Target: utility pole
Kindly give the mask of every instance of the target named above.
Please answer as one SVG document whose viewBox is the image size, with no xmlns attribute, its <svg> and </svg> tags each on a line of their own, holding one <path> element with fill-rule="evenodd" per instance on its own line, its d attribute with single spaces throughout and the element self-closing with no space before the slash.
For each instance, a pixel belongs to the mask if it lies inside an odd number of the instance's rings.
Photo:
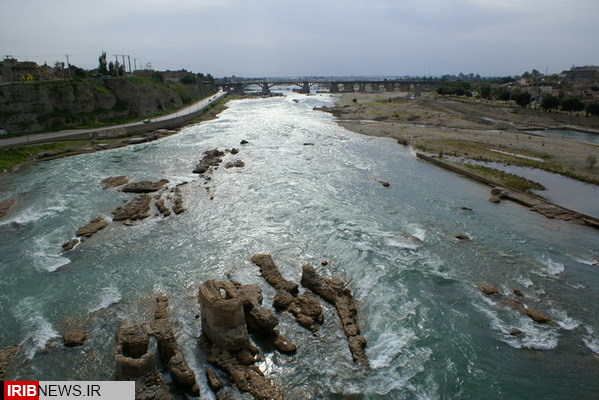
<svg viewBox="0 0 599 400">
<path fill-rule="evenodd" d="M 122 63 L 123 69 L 123 78 L 125 77 L 126 73 L 126 72 L 125 55 L 120 55 L 122 56 L 123 64 Z"/>
<path fill-rule="evenodd" d="M 69 56 L 67 53 L 66 57 L 67 61 L 68 75 L 69 79 L 71 79 L 71 74 L 70 67 Z"/>
<path fill-rule="evenodd" d="M 130 77 L 132 74 L 130 59 L 130 55 L 127 55 L 128 61 L 129 69 Z"/>
</svg>

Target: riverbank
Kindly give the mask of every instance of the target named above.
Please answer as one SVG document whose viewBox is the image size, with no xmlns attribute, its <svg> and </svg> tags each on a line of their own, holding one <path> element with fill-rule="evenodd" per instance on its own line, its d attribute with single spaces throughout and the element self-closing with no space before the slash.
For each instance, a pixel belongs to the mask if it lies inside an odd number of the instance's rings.
<svg viewBox="0 0 599 400">
<path fill-rule="evenodd" d="M 553 118 L 553 114 L 539 112 L 534 114 L 511 107 L 490 106 L 484 103 L 464 102 L 448 98 L 435 99 L 432 95 L 409 100 L 406 93 L 349 93 L 341 95 L 335 107 L 322 109 L 336 116 L 340 125 L 352 131 L 368 135 L 394 138 L 404 143 L 408 143 L 415 149 L 432 154 L 444 155 L 537 168 L 556 173 L 587 183 L 599 184 L 599 171 L 597 165 L 589 169 L 589 157 L 599 157 L 599 146 L 575 141 L 530 134 L 521 130 L 557 128 L 562 125 Z"/>
<path fill-rule="evenodd" d="M 234 97 L 226 95 L 216 102 L 212 103 L 194 118 L 190 120 L 180 120 L 181 125 L 175 129 L 150 129 L 146 132 L 129 135 L 122 135 L 115 138 L 105 137 L 100 140 L 94 139 L 90 134 L 90 140 L 82 140 L 60 141 L 45 143 L 31 144 L 0 149 L 0 174 L 14 172 L 24 164 L 39 161 L 46 161 L 73 155 L 96 152 L 155 140 L 175 134 L 180 131 L 183 127 L 218 118 L 217 115 L 227 108 L 226 103 Z"/>
</svg>

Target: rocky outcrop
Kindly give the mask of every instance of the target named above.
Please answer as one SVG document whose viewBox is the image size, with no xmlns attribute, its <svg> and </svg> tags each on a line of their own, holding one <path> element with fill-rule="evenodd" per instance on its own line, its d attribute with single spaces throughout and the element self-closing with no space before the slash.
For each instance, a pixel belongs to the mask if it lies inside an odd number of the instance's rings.
<svg viewBox="0 0 599 400">
<path fill-rule="evenodd" d="M 71 330 L 64 333 L 63 338 L 63 342 L 66 347 L 75 347 L 82 346 L 88 338 L 88 332 L 78 329 L 74 329 L 76 330 Z"/>
<path fill-rule="evenodd" d="M 217 167 L 222 161 L 222 157 L 226 154 L 218 149 L 213 149 L 203 152 L 204 156 L 203 157 L 196 166 L 192 172 L 199 174 L 204 174 L 210 171 L 213 167 Z"/>
<path fill-rule="evenodd" d="M 245 285 L 235 282 L 222 282 L 209 280 L 200 285 L 199 294 L 202 319 L 202 329 L 205 339 L 203 345 L 208 355 L 208 361 L 226 373 L 232 382 L 239 390 L 250 393 L 257 399 L 282 399 L 280 390 L 253 364 L 259 360 L 258 349 L 249 341 L 248 332 L 248 327 L 260 332 L 278 333 L 273 329 L 279 322 L 272 313 L 261 307 L 262 295 L 260 288 L 255 285 Z M 279 340 L 287 340 L 282 336 Z"/>
<path fill-rule="evenodd" d="M 120 189 L 122 192 L 135 193 L 150 193 L 155 192 L 162 189 L 165 185 L 169 183 L 168 179 L 164 179 L 154 182 L 148 181 L 144 181 L 128 183 Z"/>
<path fill-rule="evenodd" d="M 277 290 L 283 290 L 295 296 L 298 294 L 298 285 L 291 281 L 284 279 L 274 262 L 270 254 L 257 254 L 251 257 L 251 261 L 259 267 L 262 277 L 272 286 Z"/>
<path fill-rule="evenodd" d="M 233 283 L 210 280 L 200 285 L 199 292 L 199 299 L 201 308 L 202 322 L 202 330 L 213 344 L 222 348 L 227 351 L 239 351 L 245 349 L 249 346 L 249 341 L 245 318 L 244 308 L 241 296 Z"/>
<path fill-rule="evenodd" d="M 125 381 L 135 381 L 136 391 L 136 400 L 172 400 L 173 396 L 169 393 L 167 384 L 156 368 L 155 353 L 148 352 L 149 338 L 143 325 L 129 325 L 121 327 L 117 334 L 117 347 L 115 356 L 116 366 L 116 376 L 118 380 Z"/>
<path fill-rule="evenodd" d="M 132 220 L 137 220 L 146 218 L 150 216 L 150 203 L 151 199 L 149 195 L 143 194 L 135 197 L 130 201 L 124 205 L 117 208 L 112 212 L 113 216 L 113 220 L 118 221 Z"/>
<path fill-rule="evenodd" d="M 171 214 L 171 212 L 169 208 L 165 205 L 165 200 L 159 197 L 158 198 L 155 203 L 156 208 L 158 209 L 159 213 L 165 217 L 170 216 Z"/>
<path fill-rule="evenodd" d="M 63 243 L 62 247 L 62 251 L 65 252 L 69 251 L 76 247 L 80 242 L 78 239 L 75 238 Z"/>
<path fill-rule="evenodd" d="M 388 181 L 380 180 L 376 180 L 384 187 L 390 187 L 390 183 Z"/>
<path fill-rule="evenodd" d="M 81 227 L 75 232 L 77 236 L 90 237 L 94 235 L 94 234 L 108 226 L 108 222 L 98 215 L 97 217 L 93 218 L 89 223 Z"/>
<path fill-rule="evenodd" d="M 175 384 L 185 391 L 195 396 L 199 396 L 199 387 L 194 372 L 188 365 L 176 341 L 174 333 L 168 319 L 168 298 L 163 295 L 159 295 L 156 300 L 155 320 L 148 326 L 148 333 L 155 338 L 158 344 L 158 349 L 161 361 L 169 372 Z"/>
<path fill-rule="evenodd" d="M 501 294 L 497 288 L 491 284 L 487 283 L 480 283 L 475 286 L 481 291 L 481 292 L 488 296 L 497 296 L 501 295 Z"/>
<path fill-rule="evenodd" d="M 182 213 L 187 210 L 186 209 L 184 205 L 183 199 L 181 191 L 179 187 L 174 188 L 173 196 L 172 200 L 173 204 L 173 212 L 177 215 L 178 215 Z"/>
<path fill-rule="evenodd" d="M 341 321 L 344 332 L 348 339 L 349 348 L 354 362 L 359 365 L 365 368 L 371 368 L 365 352 L 365 348 L 367 344 L 366 339 L 360 335 L 360 329 L 358 323 L 358 311 L 357 304 L 345 282 L 340 277 L 326 278 L 317 273 L 312 266 L 307 264 L 302 267 L 302 273 L 301 284 L 315 293 L 334 306 Z"/>
<path fill-rule="evenodd" d="M 244 162 L 240 160 L 236 160 L 236 161 L 226 163 L 224 167 L 228 169 L 233 168 L 241 168 L 245 166 L 245 164 Z"/>
<path fill-rule="evenodd" d="M 113 177 L 108 177 L 102 180 L 101 183 L 103 187 L 103 189 L 107 189 L 121 186 L 126 184 L 129 182 L 129 178 L 126 176 L 117 176 Z"/>
<path fill-rule="evenodd" d="M 273 302 L 273 307 L 279 311 L 287 311 L 293 314 L 300 325 L 310 330 L 315 334 L 320 330 L 318 325 L 324 323 L 324 316 L 321 304 L 319 300 L 308 292 L 295 296 L 285 291 L 278 291 Z"/>
<path fill-rule="evenodd" d="M 460 241 L 470 241 L 471 239 L 468 235 L 464 234 L 457 234 L 453 236 L 456 239 Z"/>
<path fill-rule="evenodd" d="M 12 198 L 1 201 L 0 202 L 0 219 L 7 215 L 10 210 L 16 203 L 16 199 L 15 198 Z"/>
<path fill-rule="evenodd" d="M 4 348 L 0 350 L 0 380 L 4 380 L 9 369 L 16 354 L 19 349 L 19 346 L 15 344 Z"/>
</svg>

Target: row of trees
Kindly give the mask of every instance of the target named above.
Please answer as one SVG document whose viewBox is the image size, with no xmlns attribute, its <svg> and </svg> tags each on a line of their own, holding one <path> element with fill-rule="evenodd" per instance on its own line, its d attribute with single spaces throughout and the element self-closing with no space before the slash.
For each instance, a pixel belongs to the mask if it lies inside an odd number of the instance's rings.
<svg viewBox="0 0 599 400">
<path fill-rule="evenodd" d="M 579 98 L 571 97 L 560 98 L 547 93 L 544 97 L 540 105 L 543 110 L 548 111 L 560 109 L 567 112 L 579 112 L 584 110 L 588 114 L 595 116 L 599 116 L 599 103 L 594 102 L 584 103 Z"/>
</svg>

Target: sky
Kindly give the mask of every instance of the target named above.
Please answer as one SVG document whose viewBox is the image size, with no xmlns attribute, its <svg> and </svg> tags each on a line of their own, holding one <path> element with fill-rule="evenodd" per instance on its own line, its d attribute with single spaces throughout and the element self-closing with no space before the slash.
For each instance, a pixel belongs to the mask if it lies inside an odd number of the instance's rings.
<svg viewBox="0 0 599 400">
<path fill-rule="evenodd" d="M 541 72 L 558 73 L 575 65 L 599 65 L 599 0 L 246 0 L 2 0 L 0 7 L 0 56 L 11 55 L 17 59 L 52 64 L 57 61 L 65 62 L 68 53 L 70 63 L 88 69 L 97 67 L 99 53 L 106 51 L 110 61 L 117 54 L 130 55 L 131 63 L 148 64 L 158 70 L 179 70 L 208 73 L 218 77 L 234 75 L 252 77 L 277 76 L 438 76 L 446 74 L 471 73 L 487 76 L 514 76 L 536 68 Z"/>
</svg>

